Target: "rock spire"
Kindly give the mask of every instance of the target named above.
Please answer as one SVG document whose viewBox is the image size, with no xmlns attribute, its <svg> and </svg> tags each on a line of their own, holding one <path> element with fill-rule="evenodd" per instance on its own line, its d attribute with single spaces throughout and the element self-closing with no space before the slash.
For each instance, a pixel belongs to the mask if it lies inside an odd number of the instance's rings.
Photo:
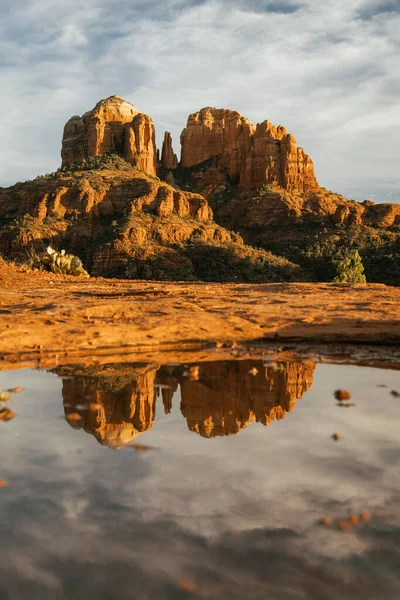
<svg viewBox="0 0 400 600">
<path fill-rule="evenodd" d="M 161 161 L 161 166 L 168 170 L 173 170 L 177 168 L 178 164 L 178 160 L 177 156 L 173 151 L 171 134 L 169 132 L 165 132 L 163 144 L 162 148 Z"/>
</svg>

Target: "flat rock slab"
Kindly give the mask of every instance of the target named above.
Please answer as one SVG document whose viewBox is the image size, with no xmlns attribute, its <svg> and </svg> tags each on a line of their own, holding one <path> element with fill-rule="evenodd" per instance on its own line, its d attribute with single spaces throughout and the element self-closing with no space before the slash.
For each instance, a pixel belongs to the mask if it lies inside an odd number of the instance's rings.
<svg viewBox="0 0 400 600">
<path fill-rule="evenodd" d="M 378 284 L 313 284 L 309 283 L 237 284 L 181 283 L 94 279 L 89 280 L 22 269 L 0 263 L 0 357 L 5 364 L 18 354 L 42 358 L 47 354 L 68 356 L 82 354 L 139 352 L 170 347 L 193 347 L 260 341 L 370 344 L 377 345 L 400 345 L 400 289 Z"/>
</svg>

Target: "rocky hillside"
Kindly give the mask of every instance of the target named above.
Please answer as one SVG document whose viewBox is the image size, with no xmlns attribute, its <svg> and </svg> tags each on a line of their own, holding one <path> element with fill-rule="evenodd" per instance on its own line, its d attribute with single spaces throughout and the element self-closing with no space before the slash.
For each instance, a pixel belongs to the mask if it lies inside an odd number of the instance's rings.
<svg viewBox="0 0 400 600">
<path fill-rule="evenodd" d="M 214 211 L 216 222 L 240 232 L 246 242 L 265 249 L 294 261 L 302 266 L 313 280 L 330 281 L 334 278 L 337 259 L 352 248 L 358 249 L 364 265 L 367 281 L 400 285 L 400 204 L 375 204 L 368 200 L 360 203 L 320 188 L 310 195 L 297 194 L 273 185 L 265 185 L 257 190 L 245 192 L 238 189 L 219 190 L 209 196 L 209 201 Z"/>
<path fill-rule="evenodd" d="M 173 169 L 174 162 L 167 159 L 173 155 L 171 138 L 165 138 L 163 155 L 166 159 L 162 166 L 180 187 L 205 195 L 214 211 L 214 217 L 219 224 L 239 232 L 248 244 L 268 250 L 298 263 L 307 271 L 310 278 L 322 281 L 330 281 L 334 278 L 337 259 L 350 248 L 357 248 L 362 256 L 368 281 L 400 284 L 400 204 L 375 204 L 369 200 L 359 203 L 322 188 L 317 181 L 312 160 L 297 144 L 295 138 L 281 126 L 275 127 L 268 121 L 255 125 L 235 111 L 206 108 L 190 116 L 181 136 L 182 154 L 180 163 Z"/>
<path fill-rule="evenodd" d="M 132 166 L 116 155 L 103 155 L 79 168 L 74 166 L 35 180 L 0 190 L 0 253 L 9 258 L 21 262 L 34 258 L 48 245 L 79 255 L 90 275 L 151 279 L 223 281 L 269 281 L 296 280 L 304 278 L 299 267 L 268 252 L 246 246 L 240 236 L 214 223 L 212 210 L 204 197 L 194 193 L 180 191 Z"/>
<path fill-rule="evenodd" d="M 0 253 L 11 259 L 24 260 L 49 244 L 78 255 L 91 275 L 141 278 L 219 281 L 333 280 L 338 259 L 350 248 L 357 248 L 363 260 L 368 281 L 400 284 L 400 205 L 355 202 L 321 188 L 316 179 L 312 160 L 282 126 L 275 127 L 268 121 L 255 125 L 237 112 L 225 109 L 205 108 L 189 116 L 181 137 L 182 150 L 180 161 L 174 150 L 171 135 L 166 131 L 161 153 L 156 148 L 154 124 L 150 118 L 116 95 L 100 102 L 82 117 L 74 116 L 66 124 L 62 141 L 62 165 L 57 172 L 0 191 Z"/>
</svg>

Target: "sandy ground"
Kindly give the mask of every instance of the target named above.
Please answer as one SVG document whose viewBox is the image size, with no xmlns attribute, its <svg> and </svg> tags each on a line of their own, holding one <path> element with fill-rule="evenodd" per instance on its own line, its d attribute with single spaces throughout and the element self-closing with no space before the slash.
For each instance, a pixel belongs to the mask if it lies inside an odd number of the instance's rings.
<svg viewBox="0 0 400 600">
<path fill-rule="evenodd" d="M 400 289 L 382 285 L 308 284 L 228 284 L 144 282 L 123 280 L 83 279 L 28 270 L 0 263 L 0 369 L 23 358 L 28 363 L 35 361 L 46 366 L 58 362 L 72 362 L 79 356 L 108 356 L 128 353 L 143 356 L 149 352 L 158 355 L 171 348 L 194 349 L 210 345 L 215 348 L 263 340 L 279 342 L 344 343 L 400 346 Z"/>
</svg>

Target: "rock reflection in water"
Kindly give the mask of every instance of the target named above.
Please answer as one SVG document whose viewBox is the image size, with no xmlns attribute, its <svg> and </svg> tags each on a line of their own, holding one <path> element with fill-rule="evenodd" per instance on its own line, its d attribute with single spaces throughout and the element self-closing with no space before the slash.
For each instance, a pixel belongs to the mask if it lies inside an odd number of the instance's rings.
<svg viewBox="0 0 400 600">
<path fill-rule="evenodd" d="M 100 369 L 60 369 L 56 371 L 59 375 L 63 376 L 63 387 L 62 391 L 65 415 L 79 412 L 82 416 L 81 421 L 68 423 L 76 429 L 82 428 L 87 432 L 93 435 L 102 444 L 117 448 L 121 447 L 131 442 L 141 433 L 150 429 L 154 423 L 156 394 L 155 389 L 155 380 L 158 367 L 153 365 L 142 365 L 120 366 L 105 366 Z M 96 410 L 87 410 L 91 403 L 97 405 Z"/>
<path fill-rule="evenodd" d="M 247 361 L 232 361 L 221 363 L 209 363 L 201 366 L 201 380 L 193 382 L 187 379 L 181 380 L 181 412 L 187 421 L 189 429 L 205 437 L 233 435 L 254 421 L 268 425 L 275 419 L 280 420 L 295 407 L 296 401 L 311 387 L 315 366 L 313 362 L 299 363 L 280 363 L 275 367 L 267 367 Z M 250 373 L 254 368 L 254 374 Z"/>
<path fill-rule="evenodd" d="M 156 399 L 161 393 L 165 414 L 171 412 L 174 397 L 180 385 L 181 401 L 180 410 L 190 430 L 208 438 L 237 434 L 242 429 L 254 421 L 268 426 L 275 419 L 280 420 L 295 407 L 296 401 L 312 386 L 315 362 L 284 362 L 265 367 L 261 362 L 244 360 L 200 363 L 198 380 L 191 380 L 187 375 L 187 366 L 143 364 L 113 365 L 86 368 L 80 367 L 68 367 L 55 370 L 63 379 L 62 391 L 65 415 L 79 412 L 82 417 L 79 421 L 69 422 L 71 427 L 83 429 L 94 436 L 102 444 L 117 448 L 127 445 L 140 434 L 150 429 L 154 423 L 156 410 Z M 91 404 L 95 405 L 93 410 L 87 410 Z"/>
</svg>

